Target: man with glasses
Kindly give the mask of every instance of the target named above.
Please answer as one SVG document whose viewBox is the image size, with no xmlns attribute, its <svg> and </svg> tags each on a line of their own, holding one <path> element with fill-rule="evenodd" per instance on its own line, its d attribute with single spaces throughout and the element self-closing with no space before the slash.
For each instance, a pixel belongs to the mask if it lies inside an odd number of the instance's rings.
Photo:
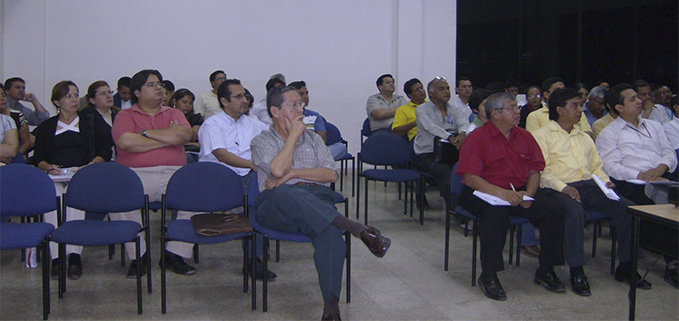
<svg viewBox="0 0 679 321">
<path fill-rule="evenodd" d="M 221 70 L 217 70 L 210 74 L 209 80 L 212 88 L 212 90 L 198 97 L 195 103 L 194 108 L 194 113 L 203 115 L 203 120 L 207 120 L 211 116 L 221 112 L 221 108 L 220 104 L 218 100 L 217 93 L 219 87 L 227 78 L 225 72 Z"/>
<path fill-rule="evenodd" d="M 671 115 L 668 115 L 665 111 L 664 103 L 659 102 L 664 102 L 665 98 L 661 95 L 666 93 L 663 87 L 667 90 L 670 88 L 663 86 L 654 91 L 652 89 L 650 84 L 643 80 L 638 80 L 633 83 L 632 87 L 637 94 L 642 103 L 643 111 L 641 115 L 642 118 L 654 120 L 664 124 L 671 120 Z"/>
<path fill-rule="evenodd" d="M 463 176 L 464 189 L 460 197 L 460 205 L 481 219 L 479 224 L 481 247 L 480 257 L 482 268 L 479 284 L 485 295 L 493 300 L 506 301 L 506 295 L 496 273 L 504 269 L 502 254 L 506 238 L 506 233 L 510 225 L 509 214 L 528 218 L 532 224 L 541 229 L 539 267 L 535 274 L 534 282 L 553 292 L 564 292 L 565 288 L 555 273 L 553 267 L 563 264 L 564 219 L 565 209 L 555 205 L 539 186 L 541 172 L 546 165 L 539 146 L 531 134 L 518 126 L 520 114 L 515 98 L 511 93 L 503 92 L 489 96 L 484 107 L 488 121 L 482 126 L 470 133 L 462 146 L 456 174 Z M 493 206 L 475 195 L 475 191 L 486 193 L 507 202 L 510 206 Z"/>
<path fill-rule="evenodd" d="M 668 86 L 661 86 L 653 92 L 655 107 L 665 112 L 667 116 L 666 121 L 660 120 L 664 124 L 673 118 L 672 106 L 670 104 L 671 99 L 672 101 L 673 96 L 672 92 Z M 648 119 L 654 119 L 653 117 Z"/>
<path fill-rule="evenodd" d="M 239 79 L 227 79 L 218 87 L 217 96 L 223 111 L 206 120 L 201 126 L 198 132 L 198 136 L 201 146 L 199 161 L 220 163 L 226 166 L 242 177 L 243 188 L 247 192 L 247 186 L 251 176 L 255 173 L 256 169 L 251 160 L 250 144 L 253 138 L 268 129 L 267 125 L 256 119 L 245 115 L 248 109 L 248 101 L 245 95 L 245 90 Z M 261 246 L 256 246 L 257 258 L 255 269 L 255 278 L 264 279 L 264 268 L 261 260 L 262 250 Z M 269 279 L 274 279 L 278 276 L 273 272 L 267 271 Z M 257 233 L 257 244 L 263 244 L 263 237 Z M 250 273 L 251 267 L 248 262 L 243 268 Z M 249 256 L 250 252 L 246 251 L 245 240 L 243 246 L 244 254 Z"/>
<path fill-rule="evenodd" d="M 131 85 L 133 106 L 118 113 L 112 128 L 112 135 L 117 148 L 116 162 L 129 167 L 137 173 L 144 186 L 144 192 L 149 195 L 149 202 L 160 201 L 169 180 L 173 173 L 187 163 L 183 145 L 191 139 L 192 131 L 188 122 L 182 112 L 176 109 L 160 105 L 163 97 L 162 86 L 162 75 L 156 70 L 146 70 L 136 73 L 131 80 Z M 166 264 L 174 272 L 180 274 L 195 274 L 196 270 L 182 259 L 191 257 L 193 245 L 183 242 L 171 241 L 166 246 Z M 138 263 L 143 275 L 146 270 L 145 238 L 141 238 L 141 263 L 134 260 L 135 251 L 133 243 L 126 243 L 126 252 L 133 261 L 127 274 L 128 278 L 136 277 Z M 110 213 L 111 220 L 130 220 L 142 223 L 139 210 L 123 213 Z M 189 219 L 194 213 L 179 211 L 176 219 Z"/>
<path fill-rule="evenodd" d="M 22 112 L 29 125 L 36 126 L 40 125 L 45 120 L 49 118 L 49 113 L 42 105 L 35 94 L 31 93 L 26 93 L 26 85 L 24 79 L 17 77 L 6 79 L 4 86 L 6 92 L 7 104 L 10 110 Z M 34 107 L 34 109 L 30 109 L 22 104 L 21 101 L 26 101 L 31 103 Z"/>
</svg>

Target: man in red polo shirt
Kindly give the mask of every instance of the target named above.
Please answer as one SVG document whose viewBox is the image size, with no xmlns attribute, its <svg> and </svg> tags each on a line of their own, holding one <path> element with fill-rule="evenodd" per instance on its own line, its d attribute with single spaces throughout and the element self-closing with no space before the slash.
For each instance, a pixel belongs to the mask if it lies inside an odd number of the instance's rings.
<svg viewBox="0 0 679 321">
<path fill-rule="evenodd" d="M 534 282 L 553 292 L 565 292 L 565 288 L 553 270 L 554 265 L 563 265 L 564 209 L 555 206 L 539 187 L 540 173 L 544 168 L 545 164 L 540 148 L 530 133 L 518 126 L 520 114 L 515 97 L 507 92 L 490 95 L 485 105 L 486 115 L 489 121 L 469 134 L 461 148 L 457 171 L 466 186 L 460 197 L 461 206 L 480 218 L 479 227 L 480 231 L 482 272 L 479 278 L 479 284 L 485 295 L 489 298 L 502 301 L 506 300 L 506 294 L 499 281 L 496 272 L 504 269 L 502 254 L 509 225 L 509 215 L 527 217 L 533 225 L 541 228 L 541 253 L 539 257 L 540 266 L 535 274 Z M 509 206 L 493 206 L 473 194 L 474 190 L 500 198 L 508 202 Z"/>
<path fill-rule="evenodd" d="M 183 145 L 191 139 L 192 131 L 184 115 L 179 110 L 160 105 L 163 97 L 162 86 L 162 75 L 156 70 L 143 70 L 132 76 L 131 85 L 133 106 L 118 113 L 112 127 L 112 133 L 117 149 L 117 163 L 127 166 L 136 172 L 142 181 L 145 193 L 149 195 L 149 201 L 160 201 L 169 180 L 173 173 L 186 163 Z M 173 241 L 167 243 L 166 264 L 174 272 L 180 274 L 194 274 L 196 269 L 184 262 L 183 258 L 191 257 L 193 244 Z M 141 242 L 141 263 L 133 261 L 128 272 L 128 277 L 136 277 L 136 264 L 142 264 L 141 272 L 146 272 L 145 241 L 142 237 Z M 111 220 L 132 220 L 141 223 L 139 211 L 123 213 L 110 213 Z M 127 243 L 126 248 L 129 258 L 134 261 L 134 243 Z M 177 219 L 187 219 L 194 214 L 179 211 Z"/>
</svg>

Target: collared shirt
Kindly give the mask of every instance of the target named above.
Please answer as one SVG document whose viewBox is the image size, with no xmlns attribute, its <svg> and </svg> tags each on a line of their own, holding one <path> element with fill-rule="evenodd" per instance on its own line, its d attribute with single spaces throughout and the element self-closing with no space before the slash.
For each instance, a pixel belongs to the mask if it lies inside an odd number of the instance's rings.
<svg viewBox="0 0 679 321">
<path fill-rule="evenodd" d="M 655 121 L 638 117 L 639 126 L 635 127 L 620 117 L 618 117 L 599 134 L 596 141 L 596 146 L 604 163 L 604 170 L 610 177 L 620 180 L 636 179 L 638 174 L 664 164 L 669 167 L 669 172 L 673 172 L 677 165 L 677 159 L 674 149 L 672 149 L 661 124 Z"/>
<path fill-rule="evenodd" d="M 328 148 L 324 143 L 320 136 L 309 131 L 305 131 L 297 140 L 295 146 L 291 165 L 291 169 L 299 169 L 326 168 L 335 170 L 335 162 Z M 260 191 L 265 190 L 265 184 L 267 179 L 271 177 L 270 170 L 270 165 L 274 157 L 278 155 L 285 145 L 285 140 L 275 131 L 274 126 L 270 126 L 268 130 L 264 131 L 252 140 L 251 145 L 252 159 L 253 163 L 257 168 L 258 182 Z M 300 179 L 291 179 L 285 183 L 291 185 L 300 182 L 308 182 L 326 186 L 330 186 L 330 183 L 323 183 Z"/>
<path fill-rule="evenodd" d="M 665 124 L 671 120 L 671 119 L 666 111 L 668 109 L 662 105 L 658 104 L 655 104 L 651 112 L 648 117 L 648 119 L 657 121 L 664 125 Z"/>
<path fill-rule="evenodd" d="M 273 122 L 271 118 L 268 114 L 267 108 L 266 105 L 266 99 L 263 99 L 259 102 L 254 104 L 249 113 L 250 116 L 255 118 L 267 125 L 269 126 L 273 124 Z"/>
<path fill-rule="evenodd" d="M 415 138 L 414 143 L 414 150 L 417 155 L 424 153 L 429 153 L 433 152 L 433 141 L 434 137 L 446 138 L 452 134 L 456 134 L 467 133 L 469 125 L 468 116 L 460 107 L 446 103 L 446 117 L 443 118 L 439 109 L 433 102 L 429 101 L 417 107 L 415 111 L 418 130 L 418 134 Z"/>
<path fill-rule="evenodd" d="M 128 109 L 132 107 L 132 101 L 131 99 L 127 101 L 121 101 L 121 107 L 119 108 L 124 109 Z"/>
<path fill-rule="evenodd" d="M 530 113 L 527 118 L 526 125 L 526 129 L 531 133 L 535 132 L 540 128 L 547 125 L 550 121 L 549 116 L 549 109 L 546 107 L 544 107 Z M 574 126 L 585 132 L 592 132 L 592 129 L 589 124 L 584 113 L 581 116 L 579 123 L 575 124 Z"/>
<path fill-rule="evenodd" d="M 219 103 L 217 96 L 214 92 L 210 91 L 201 95 L 197 100 L 194 106 L 194 113 L 202 115 L 204 120 L 208 119 L 211 116 L 217 114 L 222 111 L 222 109 Z"/>
<path fill-rule="evenodd" d="M 611 123 L 615 118 L 609 113 L 603 117 L 595 121 L 593 125 L 592 124 L 593 133 L 593 137 L 596 141 L 596 139 L 603 129 Z"/>
<path fill-rule="evenodd" d="M 328 132 L 327 131 L 325 127 L 325 122 L 323 118 L 319 113 L 314 111 L 307 108 L 304 108 L 303 113 L 304 116 L 316 116 L 316 118 L 314 124 L 314 131 L 319 132 L 319 131 L 326 132 Z"/>
<path fill-rule="evenodd" d="M 510 189 L 512 185 L 516 187 L 526 186 L 531 170 L 542 171 L 546 166 L 539 146 L 531 134 L 520 127 L 512 127 L 509 140 L 503 135 L 493 122 L 489 121 L 468 135 L 463 144 L 460 151 L 460 156 L 456 173 L 462 177 L 465 172 L 479 176 L 491 184 L 506 189 Z"/>
<path fill-rule="evenodd" d="M 199 158 L 200 162 L 215 162 L 227 166 L 240 176 L 244 176 L 252 169 L 248 168 L 239 168 L 220 162 L 212 152 L 218 149 L 223 149 L 239 157 L 247 160 L 251 160 L 251 153 L 250 146 L 252 139 L 268 128 L 265 124 L 260 121 L 243 115 L 237 121 L 223 111 L 211 117 L 203 123 L 198 132 L 198 137 L 201 146 Z"/>
<path fill-rule="evenodd" d="M 676 150 L 677 149 L 679 149 L 679 118 L 675 117 L 673 119 L 664 125 L 664 130 L 672 148 Z"/>
<path fill-rule="evenodd" d="M 530 106 L 529 104 L 526 104 L 520 107 L 520 109 L 521 113 L 519 125 L 518 126 L 525 129 L 526 128 L 526 124 L 527 118 L 530 113 L 534 111 Z M 539 108 L 544 108 L 541 104 Z"/>
<path fill-rule="evenodd" d="M 587 109 L 589 102 L 586 102 L 582 107 L 583 113 L 585 116 L 591 128 L 593 126 L 594 122 L 595 122 L 600 118 L 598 118 L 590 111 Z M 605 109 L 602 117 L 607 115 L 608 113 L 607 109 L 606 111 Z"/>
<path fill-rule="evenodd" d="M 131 108 L 123 110 L 116 115 L 112 129 L 112 135 L 115 142 L 125 133 L 132 133 L 137 134 L 146 129 L 161 129 L 168 128 L 172 121 L 177 121 L 178 125 L 185 127 L 190 129 L 190 125 L 181 111 L 165 106 L 163 106 L 152 116 L 142 111 L 136 103 Z M 129 167 L 177 166 L 182 166 L 187 164 L 183 145 L 175 145 L 162 147 L 145 152 L 131 152 L 118 149 L 117 154 L 116 162 Z"/>
<path fill-rule="evenodd" d="M 415 109 L 418 105 L 410 101 L 408 103 L 399 107 L 396 112 L 394 119 L 393 118 L 392 131 L 395 128 L 409 124 L 416 121 Z M 407 132 L 408 140 L 412 140 L 417 133 L 417 126 L 415 126 Z M 425 102 L 427 101 L 425 98 Z"/>
<path fill-rule="evenodd" d="M 401 106 L 407 104 L 407 100 L 403 96 L 395 94 L 392 94 L 392 98 L 391 102 L 387 102 L 381 94 L 382 93 L 377 93 L 377 94 L 370 96 L 367 101 L 366 106 L 367 113 L 370 123 L 371 131 L 384 128 L 388 128 L 394 119 L 392 118 L 376 120 L 371 114 L 373 110 L 378 109 L 396 109 Z"/>
<path fill-rule="evenodd" d="M 7 105 L 9 109 L 18 111 L 22 113 L 27 121 L 29 125 L 36 126 L 40 125 L 45 119 L 51 118 L 48 111 L 41 112 L 43 111 L 37 111 L 33 109 L 29 108 L 25 106 L 19 101 L 14 100 L 9 97 L 5 97 L 7 98 Z"/>
<path fill-rule="evenodd" d="M 592 174 L 596 175 L 604 182 L 608 182 L 610 179 L 603 169 L 603 162 L 598 153 L 595 145 L 589 135 L 574 127 L 569 134 L 558 123 L 552 120 L 548 125 L 543 127 L 536 131 L 533 135 L 541 149 L 546 164 L 544 170 L 541 174 L 540 186 L 544 188 L 550 188 L 560 192 L 570 183 L 579 181 L 592 179 Z"/>
</svg>

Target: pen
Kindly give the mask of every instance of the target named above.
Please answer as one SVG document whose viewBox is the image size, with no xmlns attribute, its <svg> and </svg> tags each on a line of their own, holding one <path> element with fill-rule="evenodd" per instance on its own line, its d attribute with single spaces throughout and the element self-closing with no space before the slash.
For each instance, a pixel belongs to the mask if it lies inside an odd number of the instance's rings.
<svg viewBox="0 0 679 321">
<path fill-rule="evenodd" d="M 511 182 L 510 184 L 510 188 L 511 186 L 512 190 L 516 192 L 516 190 L 513 184 Z"/>
</svg>

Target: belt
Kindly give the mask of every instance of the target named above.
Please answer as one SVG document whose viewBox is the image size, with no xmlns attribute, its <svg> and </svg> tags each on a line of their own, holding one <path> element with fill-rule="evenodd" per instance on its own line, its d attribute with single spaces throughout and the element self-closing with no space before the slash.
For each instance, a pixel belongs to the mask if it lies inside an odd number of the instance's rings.
<svg viewBox="0 0 679 321">
<path fill-rule="evenodd" d="M 318 186 L 319 184 L 307 182 L 298 182 L 293 185 L 303 185 L 314 186 Z"/>
</svg>

